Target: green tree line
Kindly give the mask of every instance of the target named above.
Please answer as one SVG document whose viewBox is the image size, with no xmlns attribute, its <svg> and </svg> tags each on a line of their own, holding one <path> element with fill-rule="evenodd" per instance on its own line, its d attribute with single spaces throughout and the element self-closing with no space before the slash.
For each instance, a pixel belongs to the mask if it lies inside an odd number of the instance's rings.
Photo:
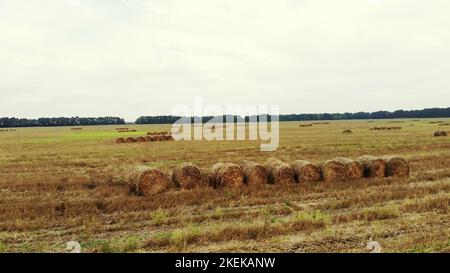
<svg viewBox="0 0 450 273">
<path fill-rule="evenodd" d="M 114 125 L 125 124 L 124 119 L 117 117 L 72 117 L 68 118 L 64 117 L 50 118 L 40 118 L 36 119 L 14 118 L 2 117 L 4 118 L 0 118 L 0 128 L 15 127 L 43 127 L 66 126 L 76 126 L 99 125 Z"/>
<path fill-rule="evenodd" d="M 349 120 L 372 119 L 388 119 L 411 118 L 443 118 L 450 117 L 450 107 L 446 108 L 431 108 L 420 110 L 400 110 L 392 112 L 386 111 L 347 113 L 331 113 L 309 114 L 301 114 L 279 115 L 279 121 L 309 121 L 332 120 Z M 73 117 L 69 118 L 65 117 L 32 119 L 10 117 L 0 118 L 0 128 L 15 127 L 40 127 L 63 126 L 76 126 L 99 125 L 116 125 L 125 124 L 124 118 L 115 117 Z M 134 122 L 137 124 L 172 124 L 183 118 L 179 116 L 166 115 L 164 116 L 141 116 Z M 253 120 L 259 116 L 248 116 L 244 117 L 236 116 L 223 116 L 224 119 L 232 120 L 240 122 Z M 199 122 L 200 120 L 205 123 L 215 117 L 210 116 L 206 117 L 184 117 L 184 122 Z"/>
<path fill-rule="evenodd" d="M 299 114 L 279 115 L 279 121 L 310 121 L 333 120 L 350 120 L 373 119 L 389 119 L 412 118 L 443 118 L 450 117 L 450 107 L 448 108 L 431 108 L 420 110 L 399 110 L 391 112 L 387 111 L 368 112 L 346 113 L 331 113 L 309 114 Z M 170 116 L 141 116 L 134 122 L 137 124 L 172 124 L 184 117 Z M 196 120 L 200 120 L 204 123 L 212 119 L 212 116 L 198 118 L 200 117 L 185 117 L 184 118 L 185 122 L 192 122 Z M 230 117 L 236 121 L 249 121 L 252 117 L 253 119 L 257 116 L 248 116 L 244 117 L 234 116 Z M 231 116 L 224 116 L 224 118 L 229 117 Z"/>
</svg>

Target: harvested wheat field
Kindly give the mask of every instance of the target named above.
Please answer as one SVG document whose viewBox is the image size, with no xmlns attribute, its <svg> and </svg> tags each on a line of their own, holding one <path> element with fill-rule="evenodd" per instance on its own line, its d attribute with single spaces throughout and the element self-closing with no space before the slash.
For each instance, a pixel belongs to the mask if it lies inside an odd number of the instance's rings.
<svg viewBox="0 0 450 273">
<path fill-rule="evenodd" d="M 68 241 L 79 241 L 84 252 L 363 252 L 370 239 L 380 242 L 384 252 L 450 252 L 450 137 L 433 137 L 437 127 L 432 118 L 416 121 L 405 119 L 403 129 L 371 131 L 371 127 L 389 127 L 390 120 L 332 121 L 328 124 L 301 128 L 298 122 L 283 122 L 280 127 L 280 147 L 274 152 L 266 153 L 259 150 L 260 142 L 244 141 L 167 141 L 156 143 L 117 145 L 115 126 L 94 126 L 75 132 L 66 128 L 23 128 L 0 135 L 0 252 L 64 252 Z M 311 179 L 307 182 L 265 183 L 264 173 L 256 181 L 258 188 L 244 183 L 252 174 L 253 167 L 264 165 L 269 158 L 276 158 L 287 164 L 276 161 L 269 162 L 270 174 L 275 181 L 281 167 L 286 167 L 301 177 L 317 177 L 317 172 L 302 170 L 300 162 L 288 165 L 298 160 L 308 161 L 318 167 L 325 161 L 336 158 L 346 164 L 356 161 L 363 166 L 363 174 L 374 177 L 340 179 L 340 182 Z M 132 125 L 136 132 L 128 133 L 126 141 L 131 142 L 149 132 L 170 131 L 170 125 Z M 361 155 L 370 155 L 381 160 L 392 177 L 378 177 L 372 160 Z M 241 172 L 238 164 L 245 159 L 248 170 Z M 216 188 L 206 185 L 209 177 Z M 201 175 L 206 182 L 197 187 Z M 237 164 L 222 164 L 212 168 L 219 161 Z M 395 156 L 406 159 L 407 166 Z M 351 130 L 353 134 L 343 134 L 343 130 Z"/>
</svg>

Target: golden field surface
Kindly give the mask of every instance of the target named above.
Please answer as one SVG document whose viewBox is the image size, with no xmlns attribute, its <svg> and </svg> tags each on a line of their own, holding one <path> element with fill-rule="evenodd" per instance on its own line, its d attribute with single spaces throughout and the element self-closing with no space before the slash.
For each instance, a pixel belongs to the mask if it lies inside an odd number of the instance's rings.
<svg viewBox="0 0 450 273">
<path fill-rule="evenodd" d="M 449 122 L 449 119 L 421 119 L 423 120 L 339 121 L 305 127 L 298 125 L 312 122 L 283 122 L 280 127 L 280 148 L 274 152 L 259 152 L 260 142 L 244 141 L 180 141 L 125 144 L 114 144 L 115 138 L 144 135 L 149 131 L 169 130 L 171 125 L 126 125 L 135 133 L 117 133 L 114 128 L 124 126 L 94 126 L 73 132 L 70 127 L 50 128 L 19 128 L 15 131 L 0 132 L 0 252 L 65 252 L 66 242 L 74 240 L 81 243 L 83 252 L 366 252 L 365 247 L 370 240 L 377 240 L 386 252 L 450 252 L 450 137 L 433 137 L 434 131 L 450 129 L 430 122 L 437 121 Z M 173 189 L 152 197 L 139 197 L 130 195 L 127 184 L 127 173 L 136 165 L 156 166 L 170 175 L 173 167 L 182 162 L 193 162 L 206 171 L 216 162 L 236 162 L 246 159 L 262 163 L 270 157 L 275 157 L 287 162 L 299 159 L 309 160 L 316 163 L 339 156 L 354 158 L 367 154 L 376 156 L 399 155 L 409 160 L 412 176 L 408 179 L 365 179 L 340 183 L 317 183 L 282 185 L 268 185 L 259 188 L 217 189 L 206 187 L 190 190 Z M 377 126 L 402 126 L 402 130 L 372 131 L 368 129 Z M 354 134 L 342 134 L 345 129 L 351 129 Z"/>
</svg>

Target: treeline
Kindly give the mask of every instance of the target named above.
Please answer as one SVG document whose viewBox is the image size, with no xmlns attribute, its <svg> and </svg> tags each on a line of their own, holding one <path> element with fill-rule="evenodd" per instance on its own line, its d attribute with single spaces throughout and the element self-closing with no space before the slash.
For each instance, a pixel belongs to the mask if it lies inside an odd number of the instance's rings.
<svg viewBox="0 0 450 273">
<path fill-rule="evenodd" d="M 410 118 L 441 118 L 450 117 L 450 107 L 448 108 L 432 108 L 420 110 L 400 110 L 392 112 L 384 111 L 373 112 L 341 113 L 304 114 L 279 115 L 279 121 L 308 121 L 331 120 L 349 120 L 372 119 L 387 119 Z M 43 127 L 66 126 L 108 125 L 118 125 L 125 124 L 125 119 L 117 117 L 74 117 L 68 118 L 64 117 L 31 119 L 19 118 L 11 118 L 5 117 L 0 119 L 0 128 L 15 127 Z M 183 117 L 168 115 L 166 116 L 141 116 L 134 122 L 137 124 L 172 124 L 180 120 Z M 236 122 L 247 122 L 251 119 L 257 116 L 246 117 L 234 116 L 227 116 L 223 116 L 224 120 L 233 120 Z M 209 116 L 200 118 L 184 117 L 184 122 L 197 122 L 201 119 L 204 124 L 215 117 Z"/>
<path fill-rule="evenodd" d="M 5 117 L 0 119 L 0 128 L 15 127 L 44 127 L 67 126 L 76 126 L 99 125 L 114 125 L 125 124 L 124 119 L 117 117 L 74 117 L 68 118 L 64 117 L 50 118 L 26 119 L 24 118 L 19 119 L 14 117 L 10 118 Z"/>
<path fill-rule="evenodd" d="M 332 113 L 310 114 L 301 114 L 279 115 L 279 121 L 308 121 L 331 120 L 350 120 L 373 119 L 388 119 L 411 118 L 441 118 L 450 117 L 450 107 L 448 108 L 432 108 L 420 110 L 400 110 L 392 112 L 386 111 L 368 112 L 346 113 Z M 181 119 L 183 117 L 170 115 L 168 116 L 141 116 L 134 122 L 137 124 L 172 124 Z M 231 116 L 236 121 L 242 122 L 243 121 L 249 121 L 251 117 L 245 117 Z M 213 118 L 212 116 L 201 118 L 202 122 L 205 123 Z M 185 122 L 192 122 L 196 119 L 192 117 L 184 117 Z M 225 118 L 230 116 L 222 116 Z"/>
</svg>

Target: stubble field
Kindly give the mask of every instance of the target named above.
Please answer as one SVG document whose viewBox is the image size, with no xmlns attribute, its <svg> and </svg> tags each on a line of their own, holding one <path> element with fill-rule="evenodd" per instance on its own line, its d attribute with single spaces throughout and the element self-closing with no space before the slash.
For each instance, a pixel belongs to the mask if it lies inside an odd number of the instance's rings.
<svg viewBox="0 0 450 273">
<path fill-rule="evenodd" d="M 0 252 L 64 252 L 68 241 L 80 241 L 84 252 L 364 252 L 366 244 L 371 240 L 379 241 L 385 252 L 450 252 L 450 137 L 433 137 L 434 131 L 450 129 L 431 122 L 438 121 L 449 122 L 449 118 L 393 121 L 333 121 L 329 124 L 315 124 L 311 127 L 299 127 L 300 122 L 281 122 L 281 141 L 278 151 L 267 153 L 259 151 L 260 142 L 244 141 L 215 142 L 201 141 L 185 141 L 115 144 L 114 140 L 119 137 L 144 135 L 149 131 L 169 130 L 170 125 L 127 125 L 134 133 L 117 133 L 114 126 L 95 126 L 72 132 L 69 127 L 53 128 L 19 128 L 15 131 L 0 132 Z M 262 163 L 272 156 L 288 162 L 299 159 L 311 160 L 316 163 L 339 156 L 354 158 L 367 154 L 376 156 L 399 155 L 409 160 L 412 176 L 408 179 L 365 179 L 340 183 L 317 183 L 282 185 L 267 185 L 259 188 L 215 189 L 205 187 L 193 190 L 172 189 L 167 192 L 151 197 L 137 197 L 128 193 L 127 174 L 135 165 L 145 165 L 158 167 L 169 175 L 175 165 L 185 162 L 193 162 L 206 171 L 216 162 L 236 162 L 246 159 Z M 402 130 L 370 131 L 374 126 L 401 126 Z M 353 134 L 342 134 L 344 129 L 350 129 Z"/>
</svg>

